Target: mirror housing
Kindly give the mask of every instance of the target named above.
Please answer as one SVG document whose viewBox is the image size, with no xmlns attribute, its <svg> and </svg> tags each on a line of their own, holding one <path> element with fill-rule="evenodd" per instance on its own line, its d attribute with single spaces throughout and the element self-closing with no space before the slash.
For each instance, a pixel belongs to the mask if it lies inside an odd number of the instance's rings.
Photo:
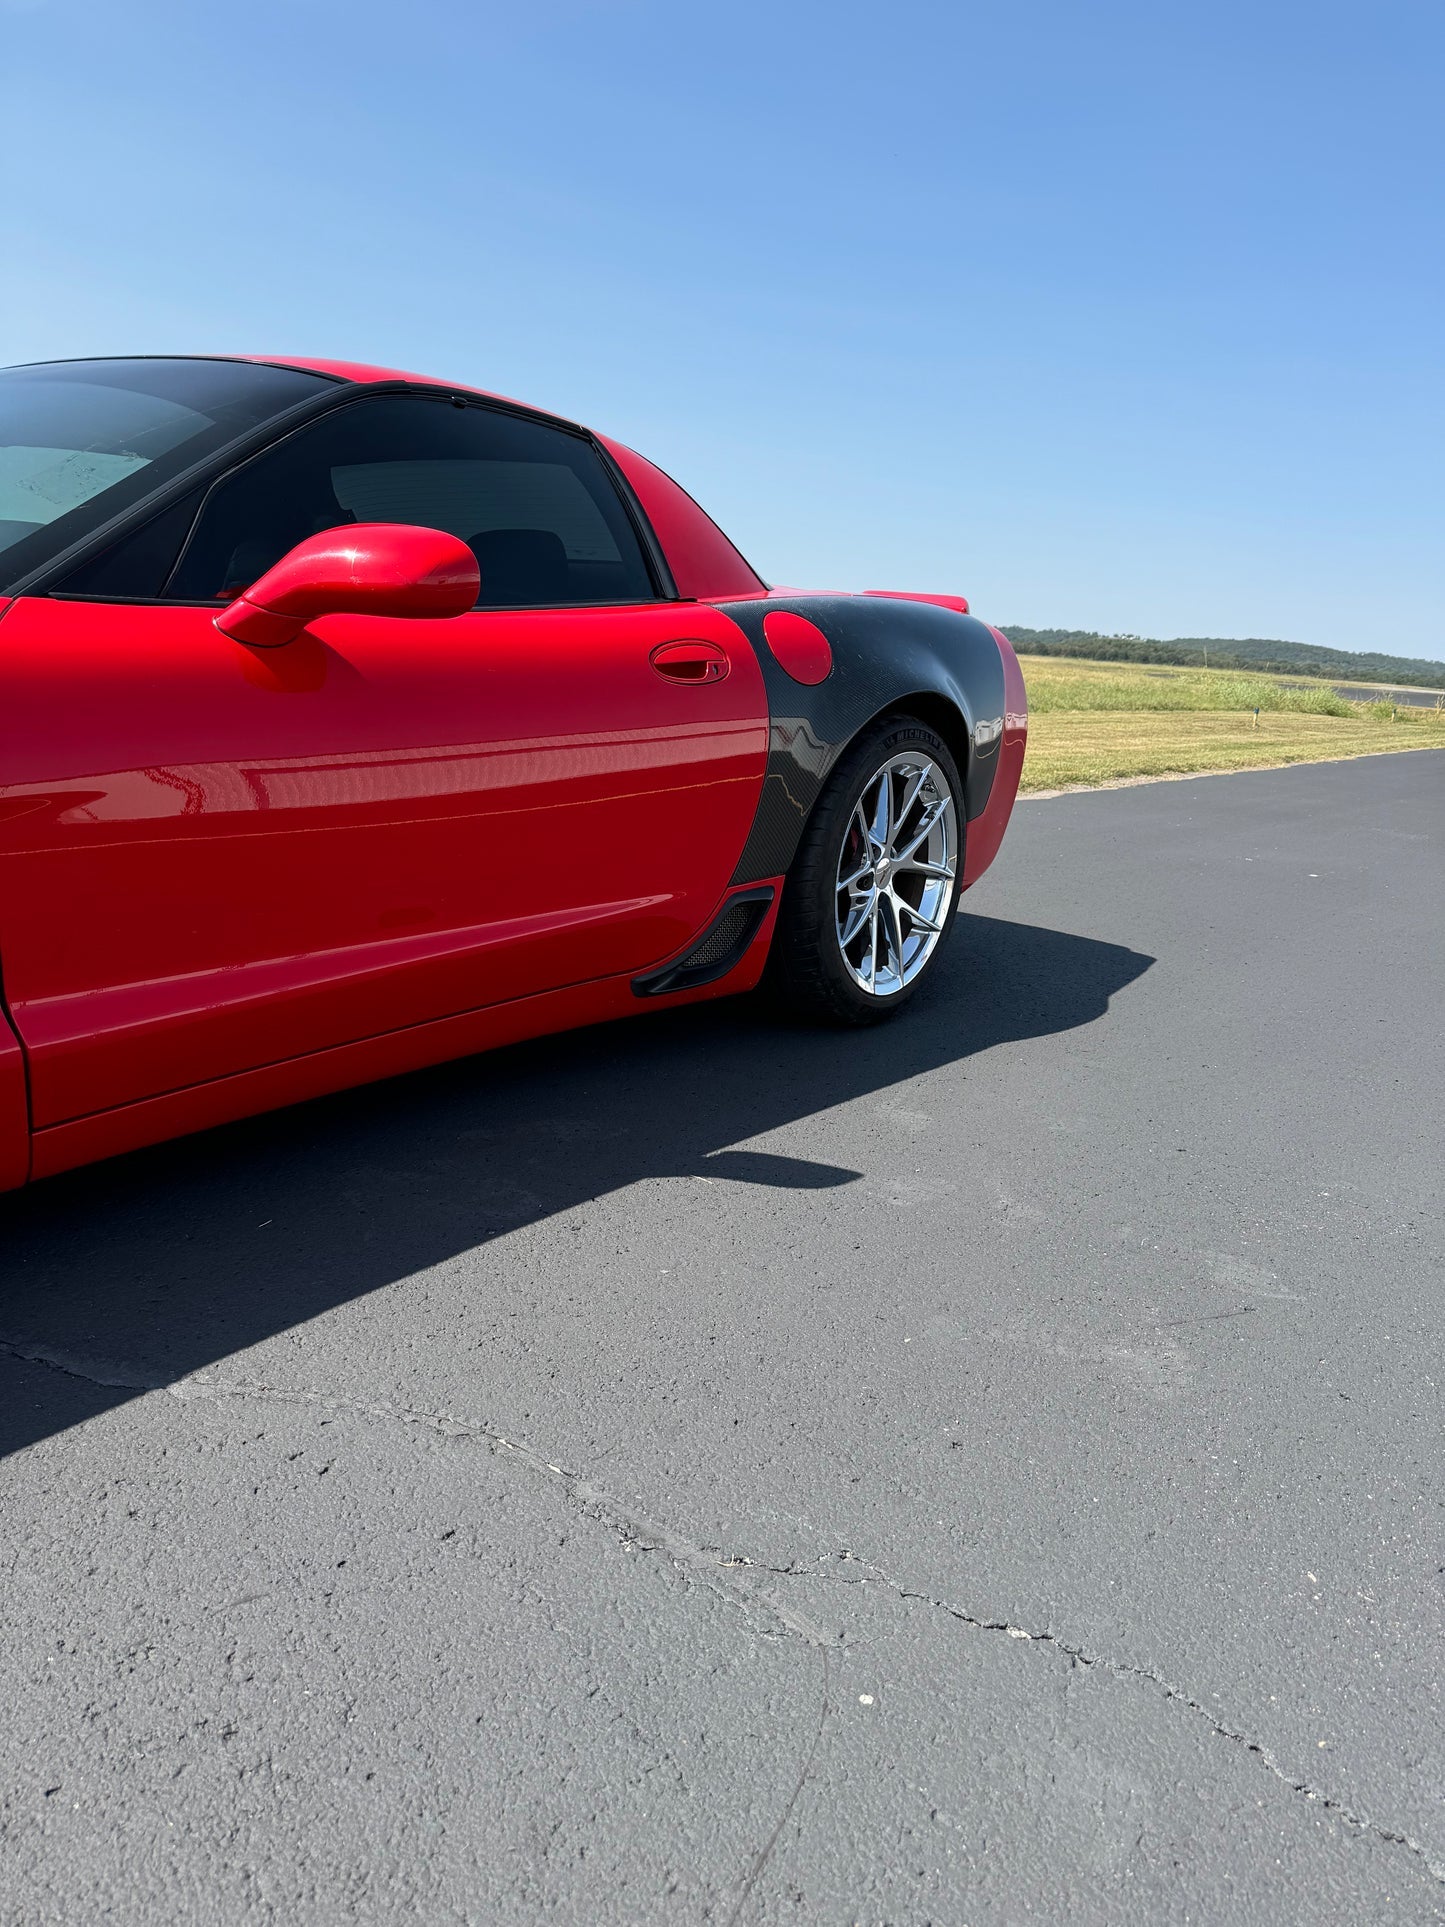
<svg viewBox="0 0 1445 1927">
<path fill-rule="evenodd" d="M 311 621 L 325 615 L 345 613 L 418 619 L 440 619 L 458 616 L 473 608 L 480 591 L 479 567 L 471 548 L 447 532 L 413 525 L 374 523 L 344 525 L 304 539 L 214 619 L 218 631 L 252 647 L 277 647 L 292 641 Z"/>
</svg>

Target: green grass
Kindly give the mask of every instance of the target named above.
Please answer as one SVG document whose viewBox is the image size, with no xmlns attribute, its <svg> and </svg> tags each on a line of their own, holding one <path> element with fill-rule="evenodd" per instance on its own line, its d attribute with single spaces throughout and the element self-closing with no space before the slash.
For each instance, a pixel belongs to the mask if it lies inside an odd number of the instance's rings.
<svg viewBox="0 0 1445 1927">
<path fill-rule="evenodd" d="M 1445 712 L 1378 701 L 1354 703 L 1315 683 L 1246 674 L 1050 658 L 1021 657 L 1030 706 L 1029 748 L 1022 783 L 1023 790 L 1101 783 L 1141 776 L 1191 773 L 1333 759 L 1410 748 L 1445 745 Z"/>
<path fill-rule="evenodd" d="M 1026 673 L 1031 711 L 1042 714 L 1054 711 L 1227 711 L 1307 714 L 1349 718 L 1359 707 L 1325 687 L 1228 672 L 1165 669 L 1089 663 L 1053 658 L 1027 659 Z"/>
</svg>

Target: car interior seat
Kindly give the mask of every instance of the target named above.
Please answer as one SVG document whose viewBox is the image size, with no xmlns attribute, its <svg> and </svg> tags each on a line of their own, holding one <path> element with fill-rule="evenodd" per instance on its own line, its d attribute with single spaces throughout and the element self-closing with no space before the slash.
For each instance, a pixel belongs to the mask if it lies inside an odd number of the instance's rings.
<svg viewBox="0 0 1445 1927">
<path fill-rule="evenodd" d="M 566 603 L 571 593 L 566 549 L 555 531 L 532 528 L 505 528 L 478 532 L 467 541 L 476 556 L 481 576 L 481 606 L 510 607 Z"/>
</svg>

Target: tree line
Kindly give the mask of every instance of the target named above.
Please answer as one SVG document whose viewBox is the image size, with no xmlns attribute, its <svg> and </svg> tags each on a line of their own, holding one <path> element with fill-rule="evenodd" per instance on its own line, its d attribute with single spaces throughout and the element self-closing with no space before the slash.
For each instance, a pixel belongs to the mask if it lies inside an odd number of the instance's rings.
<svg viewBox="0 0 1445 1927">
<path fill-rule="evenodd" d="M 1445 689 L 1445 663 L 1276 640 L 1209 638 L 1178 638 L 1165 641 L 1129 635 L 1107 635 L 1058 629 L 1036 629 L 1005 623 L 1001 627 L 1017 649 L 1032 654 L 1189 667 L 1201 667 L 1206 655 L 1209 667 L 1312 676 L 1335 682 L 1393 683 Z"/>
</svg>

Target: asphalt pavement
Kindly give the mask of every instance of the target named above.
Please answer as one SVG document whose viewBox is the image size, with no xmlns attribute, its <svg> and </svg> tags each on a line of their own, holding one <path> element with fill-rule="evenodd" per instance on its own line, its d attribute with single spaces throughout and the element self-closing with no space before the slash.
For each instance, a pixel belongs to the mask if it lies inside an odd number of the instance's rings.
<svg viewBox="0 0 1445 1927">
<path fill-rule="evenodd" d="M 0 1919 L 7 1923 L 885 1923 L 1413 1923 L 1445 1920 L 1445 1445 L 1441 1230 L 1445 1159 L 1445 753 L 1426 752 L 1025 801 L 930 990 L 897 1023 L 857 1037 L 795 1029 L 743 1001 L 528 1045 L 140 1154 L 0 1201 Z"/>
</svg>

